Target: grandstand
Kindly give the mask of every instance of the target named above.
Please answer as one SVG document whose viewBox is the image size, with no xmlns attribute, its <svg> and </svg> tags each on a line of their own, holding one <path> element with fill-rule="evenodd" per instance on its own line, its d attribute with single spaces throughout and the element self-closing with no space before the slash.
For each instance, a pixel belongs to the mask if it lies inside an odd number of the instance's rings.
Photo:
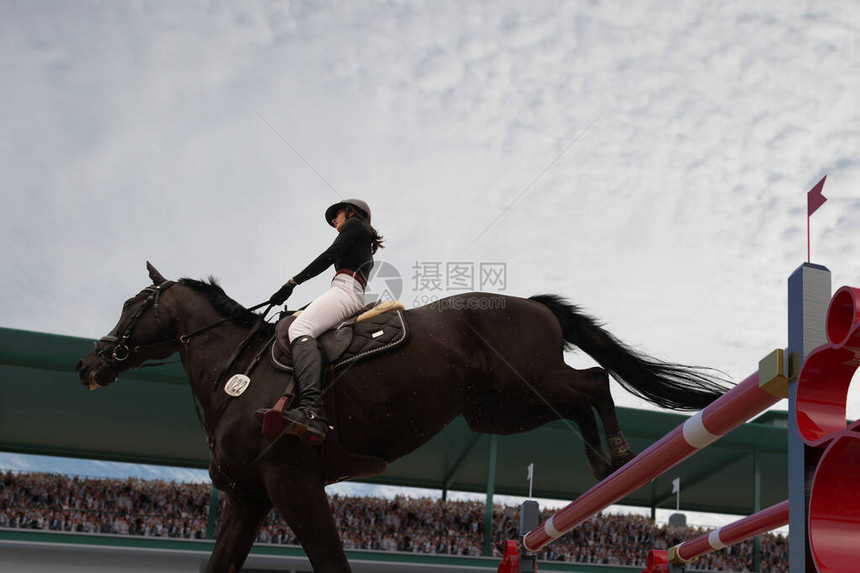
<svg viewBox="0 0 860 573">
<path fill-rule="evenodd" d="M 207 484 L 165 482 L 161 480 L 83 478 L 7 471 L 0 478 L 0 529 L 19 541 L 88 544 L 113 548 L 112 553 L 123 553 L 123 549 L 162 549 L 191 560 L 205 561 L 209 491 Z M 481 556 L 484 504 L 476 501 L 447 501 L 436 499 L 399 497 L 392 499 L 332 496 L 330 500 L 345 546 L 378 569 L 380 562 L 403 565 L 439 557 L 448 570 L 459 561 L 465 567 L 487 566 Z M 657 525 L 644 516 L 607 514 L 591 519 L 538 555 L 545 561 L 563 560 L 565 564 L 594 565 L 605 571 L 607 566 L 640 566 L 648 549 L 670 545 L 701 531 Z M 290 530 L 273 511 L 258 537 L 258 548 L 272 563 L 296 560 L 301 567 L 302 555 Z M 753 550 L 749 543 L 722 554 L 711 555 L 696 564 L 695 570 L 744 570 Z M 495 505 L 493 509 L 492 548 L 500 547 L 516 528 L 518 508 Z M 785 538 L 779 536 L 765 536 L 765 571 L 782 572 L 788 550 Z"/>
<path fill-rule="evenodd" d="M 200 468 L 208 464 L 206 445 L 197 423 L 183 371 L 174 366 L 131 373 L 106 390 L 89 394 L 78 384 L 72 368 L 77 359 L 88 352 L 93 341 L 83 339 L 0 328 L 0 450 Z M 357 513 L 373 510 L 372 523 L 362 522 L 361 531 L 380 532 L 372 543 L 349 539 L 348 527 L 344 539 L 354 571 L 494 571 L 499 562 L 492 552 L 499 540 L 511 534 L 517 511 L 492 505 L 494 494 L 525 495 L 525 467 L 533 462 L 538 470 L 534 495 L 543 498 L 572 499 L 595 483 L 585 466 L 580 440 L 560 421 L 524 435 L 497 437 L 473 434 L 460 418 L 420 450 L 392 464 L 388 472 L 369 481 L 382 484 L 485 493 L 487 503 L 468 507 L 430 501 L 442 513 L 431 520 L 435 527 L 457 528 L 446 518 L 453 512 L 468 512 L 467 547 L 444 551 L 437 540 L 432 541 L 433 553 L 405 546 L 402 521 L 386 539 L 384 519 L 399 511 L 390 500 L 371 501 Z M 218 497 L 204 485 L 193 496 L 201 510 L 173 537 L 169 533 L 174 524 L 161 525 L 161 534 L 134 532 L 134 523 L 116 524 L 116 507 L 106 511 L 109 531 L 66 530 L 64 526 L 51 528 L 52 516 L 26 522 L 29 527 L 0 522 L 0 562 L 16 571 L 56 570 L 57 563 L 80 563 L 96 571 L 125 570 L 199 571 L 209 556 L 218 515 L 207 508 Z M 684 486 L 682 510 L 746 514 L 786 498 L 785 415 L 770 412 L 662 477 L 623 500 L 624 504 L 653 508 L 674 504 L 670 480 L 679 476 Z M 653 528 L 653 524 L 603 516 L 599 521 L 616 523 L 614 530 L 590 534 L 574 531 L 571 540 L 549 549 L 548 559 L 586 559 L 578 562 L 549 561 L 540 566 L 542 571 L 639 571 L 619 561 L 636 558 L 628 527 Z M 304 555 L 273 522 L 250 556 L 245 571 L 309 571 Z M 642 450 L 685 418 L 681 415 L 620 409 L 619 419 L 633 447 Z M 672 543 L 665 532 L 648 531 L 640 536 L 658 543 Z M 786 544 L 775 537 L 767 553 L 778 557 Z M 745 562 L 752 548 L 740 547 L 732 567 Z M 594 549 L 598 565 L 577 554 L 584 548 Z M 124 485 L 105 482 L 113 493 Z M 124 508 L 127 514 L 140 515 L 139 508 Z M 558 452 L 570 453 L 559 461 Z M 623 546 L 627 551 L 605 549 Z M 768 482 L 767 490 L 755 485 Z M 189 484 L 170 486 L 187 489 Z"/>
</svg>

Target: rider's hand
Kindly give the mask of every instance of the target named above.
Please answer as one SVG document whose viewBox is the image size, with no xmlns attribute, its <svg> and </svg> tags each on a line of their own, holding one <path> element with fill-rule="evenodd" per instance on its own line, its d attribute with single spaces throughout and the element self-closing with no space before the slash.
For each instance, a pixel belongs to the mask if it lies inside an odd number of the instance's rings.
<svg viewBox="0 0 860 573">
<path fill-rule="evenodd" d="M 269 302 L 271 305 L 278 306 L 283 304 L 289 297 L 292 293 L 296 285 L 292 281 L 288 281 L 276 292 L 270 297 Z"/>
</svg>

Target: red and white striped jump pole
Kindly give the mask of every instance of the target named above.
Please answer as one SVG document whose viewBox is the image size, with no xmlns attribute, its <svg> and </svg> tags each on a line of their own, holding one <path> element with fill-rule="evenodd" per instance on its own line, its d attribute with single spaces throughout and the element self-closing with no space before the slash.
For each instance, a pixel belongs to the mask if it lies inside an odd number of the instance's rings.
<svg viewBox="0 0 860 573">
<path fill-rule="evenodd" d="M 667 556 L 669 562 L 680 564 L 686 564 L 701 556 L 738 543 L 787 524 L 789 519 L 789 502 L 786 500 L 756 513 L 714 530 L 697 538 L 684 542 L 668 549 Z"/>
<path fill-rule="evenodd" d="M 788 395 L 782 350 L 776 350 L 761 361 L 758 370 L 704 409 L 693 416 L 611 475 L 593 487 L 539 526 L 524 536 L 523 545 L 529 551 L 537 551 L 598 512 L 628 495 L 677 464 Z"/>
<path fill-rule="evenodd" d="M 652 550 L 648 552 L 645 569 L 641 573 L 670 573 L 674 571 L 685 571 L 683 567 L 701 556 L 738 543 L 787 524 L 789 519 L 789 501 L 787 500 L 754 514 L 693 539 L 674 546 L 666 550 Z"/>
</svg>

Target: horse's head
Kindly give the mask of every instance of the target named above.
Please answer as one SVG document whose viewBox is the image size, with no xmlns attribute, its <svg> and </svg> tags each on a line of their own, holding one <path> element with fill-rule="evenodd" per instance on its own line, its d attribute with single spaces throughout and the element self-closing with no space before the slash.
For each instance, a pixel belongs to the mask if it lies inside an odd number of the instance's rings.
<svg viewBox="0 0 860 573">
<path fill-rule="evenodd" d="M 175 344 L 169 344 L 171 337 L 170 322 L 163 308 L 160 308 L 160 296 L 175 283 L 164 278 L 148 261 L 147 268 L 153 284 L 147 287 L 124 303 L 122 313 L 115 327 L 97 342 L 94 349 L 77 363 L 76 368 L 81 384 L 92 390 L 113 383 L 121 372 L 138 367 L 147 360 L 164 358 L 176 351 Z"/>
</svg>

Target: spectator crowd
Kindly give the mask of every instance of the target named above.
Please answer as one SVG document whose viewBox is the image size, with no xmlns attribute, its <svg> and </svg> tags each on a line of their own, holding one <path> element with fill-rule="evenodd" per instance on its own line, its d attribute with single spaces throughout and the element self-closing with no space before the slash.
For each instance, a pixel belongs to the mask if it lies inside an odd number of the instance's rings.
<svg viewBox="0 0 860 573">
<path fill-rule="evenodd" d="M 206 539 L 211 488 L 209 484 L 165 482 L 161 480 L 84 478 L 60 475 L 8 471 L 0 474 L 0 528 L 194 539 Z M 485 505 L 477 501 L 448 501 L 400 496 L 392 499 L 330 495 L 330 504 L 345 547 L 351 549 L 478 556 L 483 553 Z M 649 549 L 664 549 L 704 533 L 700 528 L 659 525 L 642 515 L 598 514 L 548 546 L 538 556 L 544 560 L 643 567 Z M 753 544 L 750 540 L 700 558 L 687 569 L 743 572 L 752 570 Z M 491 548 L 497 557 L 505 540 L 517 538 L 519 508 L 493 505 Z M 761 537 L 761 571 L 769 573 L 788 572 L 788 540 L 784 536 L 767 534 Z M 268 515 L 256 542 L 274 544 L 299 544 L 286 524 L 274 510 Z M 552 514 L 547 511 L 541 514 L 542 521 Z M 218 513 L 223 511 L 223 498 Z M 217 519 L 213 530 L 217 534 Z"/>
</svg>

